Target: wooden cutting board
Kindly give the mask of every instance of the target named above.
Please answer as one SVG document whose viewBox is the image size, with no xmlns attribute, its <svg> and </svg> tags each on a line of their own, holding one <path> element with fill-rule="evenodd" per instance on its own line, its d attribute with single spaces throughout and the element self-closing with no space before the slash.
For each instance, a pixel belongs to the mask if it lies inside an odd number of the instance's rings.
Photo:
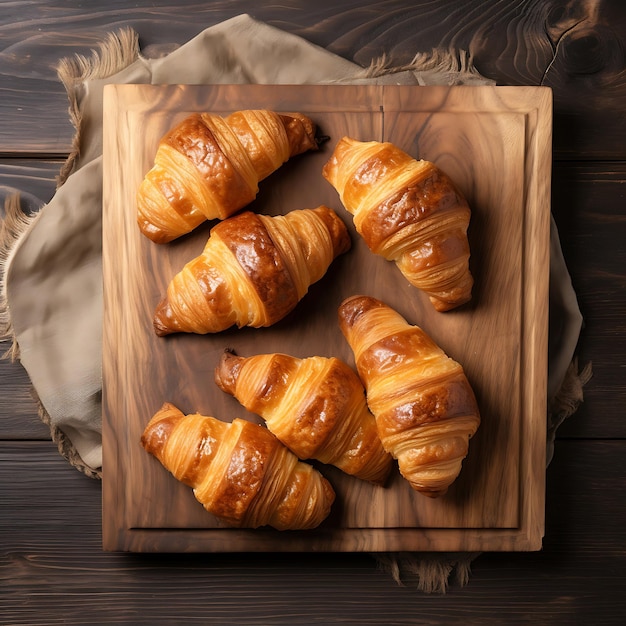
<svg viewBox="0 0 626 626">
<path fill-rule="evenodd" d="M 541 548 L 544 524 L 549 247 L 552 102 L 549 88 L 521 87 L 300 86 L 221 85 L 209 86 L 109 85 L 105 89 L 104 126 L 103 269 L 104 305 L 103 348 L 103 547 L 108 550 L 153 551 L 266 551 L 533 550 Z M 337 307 L 345 297 L 358 293 L 377 296 L 427 332 L 449 355 L 462 364 L 480 403 L 482 422 L 459 477 L 444 497 L 433 500 L 412 491 L 396 471 L 386 487 L 372 486 L 326 466 L 317 465 L 337 490 L 337 498 L 330 516 L 317 530 L 281 533 L 270 529 L 238 530 L 227 528 L 202 508 L 188 487 L 176 481 L 139 443 L 141 432 L 165 400 L 187 413 L 200 412 L 228 421 L 238 416 L 261 422 L 213 384 L 213 371 L 225 347 L 245 356 L 265 352 L 284 352 L 298 356 L 337 356 L 354 366 L 353 356 L 337 325 Z M 204 248 L 212 222 L 167 245 L 156 245 L 140 234 L 136 222 L 135 193 L 154 157 L 160 137 L 178 121 L 193 111 L 229 112 L 247 107 L 306 112 L 330 138 L 319 152 L 297 156 L 263 182 L 250 209 L 270 215 L 325 204 L 336 210 L 351 231 L 352 250 L 338 259 L 287 318 L 268 329 L 232 329 L 210 336 L 180 335 L 158 338 L 152 330 L 152 313 L 173 275 Z M 450 175 L 467 197 L 473 212 L 469 232 L 475 287 L 471 304 L 450 313 L 436 313 L 423 294 L 408 284 L 393 264 L 372 255 L 356 233 L 334 190 L 320 174 L 338 139 L 346 135 L 362 140 L 391 141 L 414 156 L 433 161 Z"/>
</svg>

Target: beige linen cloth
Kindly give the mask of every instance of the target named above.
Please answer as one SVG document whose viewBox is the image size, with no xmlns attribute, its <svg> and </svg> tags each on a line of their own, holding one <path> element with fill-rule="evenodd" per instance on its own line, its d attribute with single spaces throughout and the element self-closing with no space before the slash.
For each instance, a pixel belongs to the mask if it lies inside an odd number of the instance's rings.
<svg viewBox="0 0 626 626">
<path fill-rule="evenodd" d="M 58 75 L 68 91 L 71 118 L 76 128 L 73 150 L 60 174 L 57 190 L 51 201 L 33 216 L 24 216 L 17 197 L 8 202 L 1 230 L 0 252 L 0 336 L 13 342 L 8 354 L 20 361 L 29 375 L 39 402 L 41 418 L 47 423 L 62 455 L 75 467 L 92 477 L 101 476 L 101 361 L 102 287 L 101 283 L 102 89 L 108 83 L 196 84 L 237 83 L 292 84 L 316 83 L 467 84 L 494 84 L 477 72 L 463 51 L 418 53 L 408 66 L 388 68 L 383 58 L 366 69 L 301 39 L 242 14 L 207 29 L 182 46 L 139 50 L 137 34 L 129 28 L 108 36 L 91 58 L 78 56 L 61 61 Z M 582 321 L 553 223 L 551 270 L 549 398 L 552 404 L 547 423 L 551 457 L 554 432 L 562 420 L 575 411 L 582 398 L 582 387 L 590 371 L 578 372 L 573 356 Z M 388 555 L 380 559 L 400 581 L 403 568 L 417 577 L 420 589 L 445 590 L 449 574 L 456 569 L 458 577 L 466 579 L 471 555 L 441 555 L 428 559 L 407 555 Z"/>
</svg>

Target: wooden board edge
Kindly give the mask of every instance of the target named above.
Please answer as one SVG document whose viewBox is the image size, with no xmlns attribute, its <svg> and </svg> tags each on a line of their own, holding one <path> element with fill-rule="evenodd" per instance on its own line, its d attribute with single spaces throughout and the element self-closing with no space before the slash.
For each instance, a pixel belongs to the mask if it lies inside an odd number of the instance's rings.
<svg viewBox="0 0 626 626">
<path fill-rule="evenodd" d="M 521 528 L 525 533 L 532 550 L 541 550 L 545 529 L 546 461 L 547 453 L 547 394 L 548 360 L 550 239 L 552 143 L 552 90 L 544 86 L 526 89 L 529 108 L 527 117 L 528 129 L 527 165 L 531 184 L 527 192 L 527 204 L 524 249 L 526 271 L 523 284 L 524 300 L 524 330 L 522 358 L 524 370 L 530 374 L 523 381 L 522 397 L 526 399 L 525 407 L 526 417 L 522 422 L 525 429 L 521 437 L 524 446 L 521 482 L 522 511 Z"/>
<path fill-rule="evenodd" d="M 297 532 L 265 530 L 213 529 L 143 529 L 127 528 L 118 534 L 116 541 L 108 542 L 103 549 L 110 552 L 160 553 L 165 551 L 179 553 L 236 553 L 240 552 L 261 553 L 330 552 L 341 553 L 438 552 L 525 552 L 540 550 L 541 546 L 533 537 L 518 529 L 500 529 L 490 531 L 489 536 L 485 536 L 483 529 L 464 529 L 462 534 L 456 529 L 329 529 Z M 313 534 L 315 538 L 315 548 L 311 549 Z M 223 535 L 228 532 L 228 541 Z"/>
<path fill-rule="evenodd" d="M 103 477 L 102 482 L 102 545 L 104 550 L 115 550 L 124 543 L 125 513 L 123 498 L 119 498 L 117 487 L 120 471 L 119 451 L 115 430 L 109 417 L 111 409 L 110 402 L 110 382 L 113 378 L 113 372 L 109 372 L 107 355 L 111 353 L 116 339 L 110 336 L 113 325 L 109 323 L 110 311 L 108 294 L 115 292 L 119 293 L 120 286 L 107 279 L 108 273 L 106 269 L 114 253 L 110 239 L 106 237 L 107 224 L 114 222 L 114 203 L 109 186 L 103 184 L 102 213 L 103 226 L 102 232 L 103 289 L 102 404 Z M 119 92 L 116 85 L 106 85 L 103 90 L 103 129 L 116 124 L 120 109 Z M 119 165 L 117 158 L 117 144 L 112 138 L 116 134 L 103 132 L 103 179 L 106 180 L 109 172 L 115 172 Z"/>
<path fill-rule="evenodd" d="M 544 466 L 540 473 L 540 484 L 532 502 L 537 508 L 527 512 L 522 522 L 522 528 L 511 531 L 495 532 L 494 536 L 499 537 L 499 541 L 506 539 L 503 544 L 505 550 L 516 550 L 537 549 L 536 537 L 539 532 L 543 537 L 543 522 L 537 525 L 537 515 L 543 515 L 543 507 L 537 504 L 538 492 L 545 493 L 545 445 L 544 448 Z M 105 534 L 104 524 L 105 520 L 103 510 L 103 546 L 105 550 L 126 550 L 131 545 L 137 543 L 135 537 L 158 536 L 158 531 L 137 530 L 125 527 L 123 523 L 124 517 L 124 511 L 120 502 L 120 508 L 116 507 L 114 517 L 117 523 L 118 532 L 114 532 L 109 528 Z M 500 549 L 496 546 L 490 546 L 490 542 L 479 535 L 473 539 L 468 532 L 469 537 L 454 546 L 447 542 L 444 549 L 432 546 L 438 546 L 443 539 L 449 540 L 449 533 L 435 530 L 425 531 L 430 539 L 425 541 L 414 537 L 411 544 L 416 546 L 412 549 L 428 550 L 433 549 L 483 550 Z M 105 456 L 104 464 L 116 468 L 108 470 L 108 485 L 115 485 L 117 467 L 116 458 L 117 450 L 114 433 L 106 425 L 109 421 L 103 418 L 103 439 L 108 452 Z M 114 120 L 119 113 L 120 108 L 119 90 L 113 89 L 105 89 L 105 119 Z M 104 162 L 104 167 L 112 167 L 114 147 L 105 142 L 102 150 L 107 156 Z M 546 154 L 538 156 L 535 165 L 535 171 L 545 168 Z M 174 534 L 190 538 L 190 533 L 199 534 L 194 531 L 173 531 L 168 529 L 168 537 Z M 410 534 L 415 534 L 415 529 L 410 529 L 407 534 L 401 531 L 393 532 L 393 536 L 402 537 L 404 542 Z M 379 533 L 388 533 L 388 529 L 366 529 L 365 533 L 369 533 L 373 538 Z M 284 548 L 281 541 L 270 550 L 300 550 L 302 547 Z M 545 183 L 535 190 L 538 196 L 546 196 Z M 528 467 L 524 479 L 528 478 L 533 472 L 537 472 L 537 463 L 532 467 Z M 533 387 L 533 402 L 538 402 L 540 391 Z M 371 550 L 375 549 L 370 542 L 365 541 L 363 550 Z M 106 190 L 105 188 L 103 202 L 103 219 L 105 219 Z M 202 531 L 199 536 L 210 537 L 215 531 L 210 532 Z M 338 537 L 354 530 L 349 529 L 335 533 Z M 250 550 L 254 548 L 242 547 L 247 543 L 243 541 L 241 550 Z M 546 310 L 546 349 L 547 347 L 547 308 Z M 104 241 L 103 243 L 103 262 L 106 255 Z M 547 188 L 547 198 L 549 207 L 549 182 Z M 409 549 L 400 547 L 395 548 L 388 546 L 388 549 Z M 537 345 L 532 350 L 540 350 L 541 346 Z M 105 496 L 105 489 L 103 480 L 103 499 Z M 203 551 L 203 547 L 198 547 L 195 551 Z M 144 544 L 142 551 L 147 550 Z M 531 307 L 527 307 L 526 315 Z M 458 533 L 458 528 L 452 531 Z M 545 287 L 547 294 L 547 281 Z M 206 539 L 200 543 L 206 543 Z M 227 551 L 233 551 L 232 547 Z"/>
</svg>

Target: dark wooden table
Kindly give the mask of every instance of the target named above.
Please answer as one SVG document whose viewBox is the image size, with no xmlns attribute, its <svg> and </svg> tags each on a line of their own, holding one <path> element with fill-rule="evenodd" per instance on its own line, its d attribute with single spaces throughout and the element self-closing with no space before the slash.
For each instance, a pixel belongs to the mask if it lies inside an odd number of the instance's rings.
<svg viewBox="0 0 626 626">
<path fill-rule="evenodd" d="M 35 209 L 52 197 L 57 173 L 70 149 L 73 130 L 67 115 L 67 98 L 54 70 L 59 59 L 77 53 L 88 54 L 108 32 L 128 24 L 138 30 L 141 46 L 185 42 L 208 26 L 245 12 L 363 65 L 384 53 L 396 64 L 409 62 L 416 53 L 438 46 L 469 50 L 479 72 L 503 85 L 548 85 L 554 92 L 553 212 L 586 325 L 577 348 L 581 365 L 592 361 L 594 376 L 585 388 L 585 403 L 558 431 L 554 458 L 547 471 L 546 535 L 542 552 L 482 554 L 474 563 L 470 583 L 463 588 L 453 583 L 447 595 L 424 595 L 409 585 L 400 587 L 365 554 L 320 555 L 131 555 L 101 551 L 101 484 L 70 467 L 57 451 L 38 415 L 27 375 L 18 362 L 0 361 L 0 624 L 208 623 L 213 624 L 445 624 L 462 619 L 465 623 L 618 624 L 626 613 L 626 381 L 626 251 L 625 182 L 626 178 L 626 5 L 620 0 L 500 0 L 336 1 L 261 3 L 238 0 L 226 2 L 74 2 L 35 0 L 28 2 L 0 2 L 0 195 L 21 190 L 25 207 Z"/>
</svg>

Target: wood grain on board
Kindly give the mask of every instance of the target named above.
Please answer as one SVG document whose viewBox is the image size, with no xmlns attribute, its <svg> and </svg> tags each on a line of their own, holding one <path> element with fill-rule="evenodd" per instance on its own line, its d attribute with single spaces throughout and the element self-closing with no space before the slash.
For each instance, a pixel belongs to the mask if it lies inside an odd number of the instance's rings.
<svg viewBox="0 0 626 626">
<path fill-rule="evenodd" d="M 539 549 L 543 532 L 545 409 L 550 158 L 550 90 L 539 88 L 421 88 L 417 99 L 412 87 L 233 86 L 189 87 L 115 86 L 106 87 L 104 150 L 104 424 L 103 538 L 105 549 L 211 551 L 263 550 L 300 551 Z M 450 356 L 462 363 L 478 397 L 483 421 L 460 475 L 446 496 L 434 501 L 412 491 L 397 472 L 386 487 L 373 486 L 321 466 L 338 494 L 331 516 L 316 530 L 299 533 L 227 529 L 201 508 L 188 488 L 176 481 L 138 445 L 141 432 L 154 412 L 167 400 L 186 412 L 202 412 L 228 421 L 238 416 L 259 421 L 213 384 L 213 370 L 225 347 L 243 355 L 282 351 L 297 356 L 336 356 L 353 365 L 353 358 L 336 322 L 339 302 L 356 292 L 378 297 L 428 332 Z M 243 108 L 265 108 L 302 111 L 312 117 L 330 139 L 319 152 L 297 156 L 261 184 L 261 192 L 249 208 L 270 215 L 325 204 L 336 210 L 351 231 L 353 245 L 350 253 L 338 258 L 289 317 L 267 329 L 232 329 L 210 336 L 180 335 L 159 339 L 152 330 L 152 313 L 172 276 L 204 247 L 211 223 L 168 245 L 155 245 L 138 232 L 134 202 L 135 191 L 152 162 L 159 138 L 177 121 L 196 109 L 222 113 Z M 418 157 L 434 161 L 460 186 L 474 210 L 469 235 L 476 286 L 472 304 L 448 314 L 435 313 L 425 296 L 406 283 L 393 264 L 372 255 L 357 235 L 334 190 L 320 176 L 335 141 L 345 134 L 363 140 L 389 140 Z"/>
</svg>

